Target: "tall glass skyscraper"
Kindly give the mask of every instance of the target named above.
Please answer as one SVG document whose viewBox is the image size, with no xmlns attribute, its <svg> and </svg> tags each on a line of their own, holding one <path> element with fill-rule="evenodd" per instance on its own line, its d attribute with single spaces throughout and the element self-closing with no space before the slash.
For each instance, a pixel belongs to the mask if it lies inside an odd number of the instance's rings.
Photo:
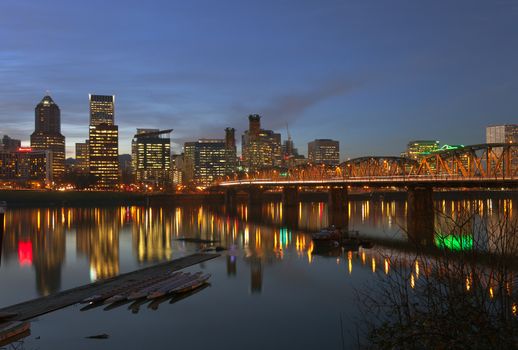
<svg viewBox="0 0 518 350">
<path fill-rule="evenodd" d="M 116 188 L 119 183 L 118 141 L 118 126 L 114 124 L 114 104 L 115 96 L 97 95 L 89 95 L 90 111 L 90 120 L 88 145 L 90 174 L 96 176 L 96 188 L 104 190 Z"/>
<path fill-rule="evenodd" d="M 51 180 L 58 183 L 64 174 L 65 168 L 65 138 L 61 133 L 60 109 L 50 96 L 46 95 L 38 104 L 35 109 L 35 129 L 30 138 L 32 150 L 47 150 L 51 152 Z"/>
</svg>

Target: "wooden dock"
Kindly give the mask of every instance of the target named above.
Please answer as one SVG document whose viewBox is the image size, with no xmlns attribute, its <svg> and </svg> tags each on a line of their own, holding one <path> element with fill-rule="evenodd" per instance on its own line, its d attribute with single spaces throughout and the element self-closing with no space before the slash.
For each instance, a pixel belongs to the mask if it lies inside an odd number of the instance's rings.
<svg viewBox="0 0 518 350">
<path fill-rule="evenodd" d="M 15 320 L 26 320 L 60 309 L 77 303 L 90 296 L 110 290 L 141 279 L 163 274 L 169 271 L 175 271 L 221 256 L 218 254 L 202 254 L 198 253 L 138 270 L 119 275 L 108 279 L 97 281 L 93 283 L 74 288 L 44 297 L 31 300 L 0 309 L 0 312 L 13 312 L 18 314 Z"/>
</svg>

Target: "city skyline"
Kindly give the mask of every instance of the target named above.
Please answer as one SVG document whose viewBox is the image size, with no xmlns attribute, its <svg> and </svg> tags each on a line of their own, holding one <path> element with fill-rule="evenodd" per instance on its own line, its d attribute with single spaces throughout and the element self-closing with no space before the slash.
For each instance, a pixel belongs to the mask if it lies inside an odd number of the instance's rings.
<svg viewBox="0 0 518 350">
<path fill-rule="evenodd" d="M 517 6 L 507 2 L 487 4 L 482 2 L 426 3 L 419 6 L 400 1 L 386 5 L 341 3 L 332 1 L 321 4 L 310 2 L 264 2 L 245 5 L 231 0 L 220 6 L 206 2 L 194 5 L 156 1 L 144 10 L 137 2 L 129 2 L 121 13 L 117 3 L 103 4 L 103 13 L 89 17 L 96 4 L 72 4 L 54 1 L 27 7 L 14 1 L 5 1 L 0 6 L 0 19 L 3 24 L 0 74 L 4 83 L 0 90 L 0 109 L 1 133 L 20 139 L 27 145 L 32 128 L 32 111 L 47 89 L 62 111 L 62 132 L 67 138 L 67 158 L 73 155 L 74 144 L 87 138 L 89 93 L 116 95 L 121 153 L 130 153 L 130 143 L 135 127 L 159 128 L 163 125 L 174 128 L 172 150 L 177 154 L 185 141 L 218 137 L 226 127 L 234 127 L 238 136 L 246 129 L 246 116 L 255 113 L 262 115 L 264 127 L 281 133 L 285 141 L 287 123 L 296 147 L 304 151 L 306 143 L 316 138 L 330 138 L 340 141 L 342 159 L 371 154 L 399 154 L 411 139 L 432 139 L 451 144 L 483 143 L 485 126 L 495 124 L 510 124 L 516 120 L 518 84 L 518 48 L 511 43 L 518 30 L 514 24 Z M 53 7 L 63 19 L 59 24 L 38 15 L 48 7 Z M 107 30 L 106 20 L 117 14 L 121 26 Z M 44 52 L 37 49 L 43 35 L 47 48 Z"/>
</svg>

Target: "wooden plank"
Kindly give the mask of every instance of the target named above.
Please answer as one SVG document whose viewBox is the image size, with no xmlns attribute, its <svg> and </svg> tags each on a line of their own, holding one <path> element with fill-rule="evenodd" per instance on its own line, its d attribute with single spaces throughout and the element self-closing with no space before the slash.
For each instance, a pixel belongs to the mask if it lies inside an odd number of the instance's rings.
<svg viewBox="0 0 518 350">
<path fill-rule="evenodd" d="M 171 271 L 176 271 L 220 256 L 220 254 L 204 254 L 198 253 L 177 259 L 123 274 L 107 279 L 67 290 L 48 296 L 31 300 L 0 309 L 0 312 L 13 312 L 18 314 L 13 320 L 27 320 L 77 303 L 85 298 L 95 294 L 103 293 L 105 291 L 123 286 L 128 283 L 144 278 L 165 273 Z"/>
</svg>

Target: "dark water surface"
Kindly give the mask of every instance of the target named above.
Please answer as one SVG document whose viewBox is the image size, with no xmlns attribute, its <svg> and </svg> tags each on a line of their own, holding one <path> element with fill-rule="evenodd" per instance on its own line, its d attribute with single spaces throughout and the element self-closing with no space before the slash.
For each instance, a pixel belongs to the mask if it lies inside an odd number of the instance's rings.
<svg viewBox="0 0 518 350">
<path fill-rule="evenodd" d="M 220 240 L 219 244 L 228 248 L 220 257 L 187 269 L 211 273 L 210 286 L 187 298 L 172 304 L 168 300 L 153 309 L 144 304 L 136 314 L 127 309 L 127 305 L 108 311 L 101 308 L 80 312 L 80 306 L 73 306 L 38 318 L 31 323 L 31 334 L 20 346 L 25 349 L 131 349 L 135 348 L 232 349 L 342 349 L 342 328 L 345 348 L 355 347 L 356 341 L 355 322 L 358 316 L 356 292 L 365 292 L 383 275 L 390 272 L 390 263 L 380 253 L 381 246 L 350 252 L 340 249 L 321 255 L 312 242 L 310 233 L 328 225 L 327 205 L 323 203 L 303 203 L 288 214 L 279 203 L 267 203 L 259 210 L 250 210 L 245 204 L 238 207 L 236 215 L 225 215 L 223 208 L 188 206 L 172 208 L 118 207 L 110 208 L 67 208 L 11 209 L 6 212 L 0 271 L 0 307 L 6 306 L 193 253 L 200 249 L 200 245 L 176 240 L 180 237 L 197 237 Z M 405 230 L 407 209 L 404 201 L 351 201 L 348 209 L 349 229 L 358 230 L 362 236 L 375 237 L 403 243 L 407 240 Z M 475 200 L 435 201 L 438 210 L 450 215 L 473 204 L 481 207 L 480 217 L 489 218 L 503 213 L 516 217 L 518 208 L 517 200 Z M 108 340 L 95 340 L 84 337 L 102 333 L 110 334 Z M 436 218 L 436 226 L 442 223 Z"/>
</svg>

